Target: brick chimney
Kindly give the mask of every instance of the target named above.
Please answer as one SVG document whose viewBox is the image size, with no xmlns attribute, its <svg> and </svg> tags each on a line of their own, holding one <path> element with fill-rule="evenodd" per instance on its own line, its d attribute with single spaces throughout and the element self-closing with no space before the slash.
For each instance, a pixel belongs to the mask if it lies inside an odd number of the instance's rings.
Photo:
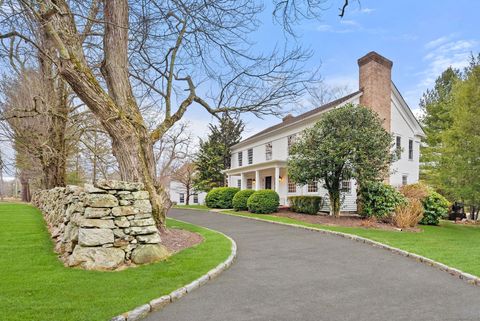
<svg viewBox="0 0 480 321">
<path fill-rule="evenodd" d="M 383 124 L 385 129 L 389 132 L 391 132 L 391 71 L 393 62 L 373 51 L 358 59 L 359 73 L 359 88 L 363 93 L 360 99 L 360 104 L 370 108 L 377 112 L 381 119 L 384 120 Z"/>
</svg>

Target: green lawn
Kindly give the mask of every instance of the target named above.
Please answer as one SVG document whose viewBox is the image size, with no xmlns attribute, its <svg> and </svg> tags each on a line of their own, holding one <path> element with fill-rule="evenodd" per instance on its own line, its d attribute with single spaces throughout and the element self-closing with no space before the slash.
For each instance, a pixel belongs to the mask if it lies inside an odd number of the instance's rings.
<svg viewBox="0 0 480 321">
<path fill-rule="evenodd" d="M 152 299 L 167 294 L 199 277 L 229 257 L 231 244 L 229 240 L 219 233 L 170 219 L 167 224 L 171 227 L 181 228 L 200 233 L 206 239 L 196 247 L 187 249 L 173 256 L 166 261 L 117 272 L 109 272 L 89 271 L 64 267 L 53 251 L 53 246 L 40 212 L 32 206 L 23 204 L 1 204 L 0 209 L 0 311 L 1 321 L 14 320 L 40 320 L 44 321 L 51 320 L 65 321 L 82 320 L 108 320 L 112 317 L 127 311 Z"/>
<path fill-rule="evenodd" d="M 418 225 L 423 232 L 411 232 L 389 231 L 374 229 L 346 227 L 335 227 L 308 223 L 288 218 L 271 215 L 255 214 L 244 212 L 225 211 L 224 213 L 258 218 L 266 220 L 300 225 L 319 228 L 353 234 L 367 238 L 395 247 L 414 253 L 421 255 L 471 274 L 480 276 L 480 226 L 469 226 L 456 224 L 443 220 L 439 226 L 428 226 Z"/>
<path fill-rule="evenodd" d="M 191 205 L 174 205 L 173 208 L 182 209 L 190 209 L 205 210 L 209 210 L 209 208 L 205 205 L 193 204 L 189 204 Z"/>
</svg>

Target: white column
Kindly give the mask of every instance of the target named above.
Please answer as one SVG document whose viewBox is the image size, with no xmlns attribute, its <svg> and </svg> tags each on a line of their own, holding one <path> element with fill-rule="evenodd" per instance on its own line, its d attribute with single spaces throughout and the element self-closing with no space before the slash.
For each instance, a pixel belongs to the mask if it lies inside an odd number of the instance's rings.
<svg viewBox="0 0 480 321">
<path fill-rule="evenodd" d="M 245 174 L 243 173 L 241 173 L 241 190 L 247 189 L 246 188 L 246 183 Z"/>
<path fill-rule="evenodd" d="M 259 190 L 260 188 L 260 174 L 258 170 L 256 170 L 255 173 L 255 190 Z"/>
<path fill-rule="evenodd" d="M 280 177 L 280 169 L 277 165 L 277 167 L 275 167 L 275 192 L 279 193 Z"/>
</svg>

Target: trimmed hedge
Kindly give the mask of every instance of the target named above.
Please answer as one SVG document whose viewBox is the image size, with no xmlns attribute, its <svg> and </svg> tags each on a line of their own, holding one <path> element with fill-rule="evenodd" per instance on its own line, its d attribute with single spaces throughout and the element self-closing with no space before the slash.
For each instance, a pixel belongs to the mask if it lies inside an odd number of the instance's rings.
<svg viewBox="0 0 480 321">
<path fill-rule="evenodd" d="M 205 199 L 205 203 L 208 207 L 212 208 L 216 208 L 227 209 L 232 208 L 232 201 L 234 196 L 240 189 L 233 187 L 218 187 L 220 188 L 215 188 L 208 192 Z"/>
<path fill-rule="evenodd" d="M 277 211 L 279 204 L 279 196 L 276 192 L 272 190 L 267 189 L 265 190 L 260 190 L 256 191 L 248 198 L 247 203 L 248 210 L 253 213 L 262 214 L 268 214 Z"/>
<path fill-rule="evenodd" d="M 318 196 L 290 196 L 288 198 L 292 211 L 300 213 L 313 214 L 317 214 L 321 208 L 322 202 L 322 197 Z"/>
<path fill-rule="evenodd" d="M 397 206 L 405 203 L 406 201 L 405 197 L 393 187 L 387 184 L 380 182 L 366 182 L 361 185 L 360 191 L 361 201 L 361 215 L 367 217 L 375 217 L 381 219 L 389 217 L 394 211 Z"/>
<path fill-rule="evenodd" d="M 247 202 L 249 197 L 255 192 L 254 190 L 246 189 L 245 190 L 241 190 L 237 192 L 234 196 L 232 201 L 233 209 L 236 211 L 241 211 L 248 210 Z"/>
</svg>

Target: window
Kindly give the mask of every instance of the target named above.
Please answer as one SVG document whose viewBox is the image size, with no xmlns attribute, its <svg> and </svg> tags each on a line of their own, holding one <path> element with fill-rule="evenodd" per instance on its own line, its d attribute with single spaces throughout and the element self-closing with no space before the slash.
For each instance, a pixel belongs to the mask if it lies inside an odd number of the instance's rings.
<svg viewBox="0 0 480 321">
<path fill-rule="evenodd" d="M 193 202 L 194 204 L 198 204 L 199 200 L 198 198 L 198 194 L 194 194 L 193 197 Z"/>
<path fill-rule="evenodd" d="M 402 185 L 407 185 L 408 183 L 408 175 L 402 175 Z"/>
<path fill-rule="evenodd" d="M 241 179 L 237 180 L 237 187 L 240 188 L 241 188 Z"/>
<path fill-rule="evenodd" d="M 413 140 L 410 139 L 409 142 L 409 150 L 408 154 L 409 160 L 413 160 Z"/>
<path fill-rule="evenodd" d="M 253 149 L 248 149 L 248 164 L 252 164 L 253 162 Z"/>
<path fill-rule="evenodd" d="M 265 145 L 266 160 L 271 160 L 272 158 L 272 143 L 270 142 Z"/>
<path fill-rule="evenodd" d="M 238 166 L 242 166 L 243 164 L 243 154 L 242 152 L 238 152 Z"/>
<path fill-rule="evenodd" d="M 291 147 L 295 142 L 297 134 L 296 136 L 296 134 L 292 134 L 287 137 L 288 151 L 290 151 Z"/>
<path fill-rule="evenodd" d="M 179 196 L 179 203 L 184 203 L 185 201 L 185 195 L 184 193 L 180 193 Z"/>
<path fill-rule="evenodd" d="M 318 185 L 316 181 L 313 182 L 308 184 L 307 191 L 310 192 L 318 192 Z"/>
<path fill-rule="evenodd" d="M 341 184 L 341 191 L 345 193 L 351 193 L 351 181 L 349 180 L 345 181 L 342 181 Z"/>
<path fill-rule="evenodd" d="M 401 159 L 401 150 L 402 152 L 401 143 L 401 138 L 402 137 L 398 136 L 396 138 L 396 153 L 397 159 Z"/>
<path fill-rule="evenodd" d="M 295 193 L 297 192 L 297 188 L 296 184 L 289 179 L 288 182 L 288 193 Z"/>
<path fill-rule="evenodd" d="M 252 189 L 253 185 L 253 179 L 247 179 L 247 184 L 246 188 L 248 189 Z"/>
</svg>

